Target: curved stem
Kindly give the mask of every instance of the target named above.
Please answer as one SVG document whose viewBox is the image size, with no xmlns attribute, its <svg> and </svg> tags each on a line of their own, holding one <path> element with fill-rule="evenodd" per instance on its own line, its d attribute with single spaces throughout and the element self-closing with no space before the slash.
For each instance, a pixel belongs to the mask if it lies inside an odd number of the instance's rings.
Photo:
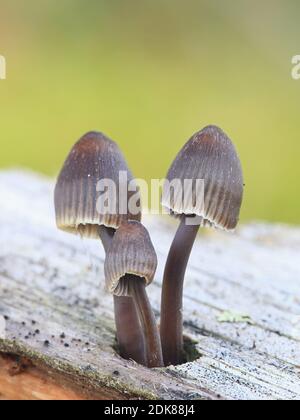
<svg viewBox="0 0 300 420">
<path fill-rule="evenodd" d="M 143 327 L 146 344 L 147 366 L 151 368 L 164 366 L 162 352 L 161 342 L 155 317 L 148 298 L 146 291 L 145 285 L 141 278 L 131 275 L 130 276 L 131 292 L 140 316 L 140 319 Z"/>
<path fill-rule="evenodd" d="M 145 346 L 143 332 L 140 323 L 136 307 L 132 298 L 131 297 L 115 296 L 114 294 L 114 309 L 118 343 L 120 355 L 125 359 L 131 359 L 142 365 L 146 366 Z"/>
<path fill-rule="evenodd" d="M 183 350 L 183 319 L 182 315 L 183 297 L 183 286 L 186 269 L 192 248 L 199 229 L 199 225 L 186 225 L 186 217 L 183 217 L 171 246 L 166 264 L 164 275 L 162 291 L 161 314 L 161 320 L 160 331 L 165 365 L 175 365 L 182 362 Z"/>
<path fill-rule="evenodd" d="M 146 365 L 145 346 L 145 341 L 141 325 L 137 311 L 136 305 L 131 297 L 124 297 L 114 296 L 114 310 L 118 344 L 121 356 L 125 359 L 131 359 L 142 365 Z M 99 229 L 99 234 L 106 253 L 110 246 L 115 230 L 101 226 Z"/>
</svg>

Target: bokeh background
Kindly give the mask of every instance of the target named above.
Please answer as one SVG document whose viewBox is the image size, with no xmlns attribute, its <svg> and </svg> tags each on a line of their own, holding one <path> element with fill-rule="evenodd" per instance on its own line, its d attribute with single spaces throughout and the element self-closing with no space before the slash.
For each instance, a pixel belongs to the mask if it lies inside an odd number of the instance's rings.
<svg viewBox="0 0 300 420">
<path fill-rule="evenodd" d="M 245 172 L 246 191 L 242 220 L 261 219 L 294 223 L 300 223 L 299 179 L 300 175 L 299 153 L 300 149 L 300 82 L 291 78 L 291 57 L 300 53 L 300 0 L 59 0 L 0 0 L 0 52 L 7 60 L 7 81 L 0 81 L 0 167 L 23 166 L 53 176 L 57 173 L 72 144 L 85 132 L 92 129 L 101 130 L 119 142 L 136 176 L 147 179 L 164 177 L 170 162 L 186 140 L 196 131 L 206 125 L 213 123 L 221 126 L 234 141 L 237 146 Z"/>
</svg>

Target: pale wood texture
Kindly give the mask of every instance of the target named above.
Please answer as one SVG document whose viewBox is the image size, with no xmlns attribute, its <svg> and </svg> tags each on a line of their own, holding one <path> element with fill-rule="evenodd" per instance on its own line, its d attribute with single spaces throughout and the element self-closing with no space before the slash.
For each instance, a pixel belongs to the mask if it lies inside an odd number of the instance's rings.
<svg viewBox="0 0 300 420">
<path fill-rule="evenodd" d="M 197 241 L 190 262 L 186 278 L 184 308 L 185 334 L 195 341 L 195 345 L 201 356 L 195 361 L 176 367 L 150 370 L 121 359 L 114 350 L 115 342 L 112 299 L 104 290 L 103 273 L 104 252 L 99 241 L 87 241 L 56 231 L 52 199 L 53 183 L 34 174 L 11 171 L 0 173 L 0 316 L 6 316 L 6 330 L 0 341 L 0 352 L 26 357 L 34 366 L 34 375 L 49 381 L 49 396 L 46 385 L 41 392 L 42 397 L 69 399 L 86 397 L 105 398 L 224 399 L 300 399 L 300 228 L 255 223 L 241 227 L 235 235 L 211 231 L 204 231 Z M 162 218 L 146 216 L 145 220 L 157 249 L 159 260 L 159 267 L 154 284 L 148 288 L 152 304 L 159 318 L 160 285 L 164 263 L 177 223 Z M 10 398 L 17 398 L 10 389 L 15 377 L 9 378 L 3 357 L 0 361 L 0 396 Z M 25 379 L 19 387 L 24 398 L 30 398 L 30 386 L 39 387 L 38 383 L 32 384 L 32 375 L 27 387 Z M 51 395 L 53 387 L 62 387 L 61 393 Z M 245 323 L 239 315 L 247 316 Z"/>
</svg>

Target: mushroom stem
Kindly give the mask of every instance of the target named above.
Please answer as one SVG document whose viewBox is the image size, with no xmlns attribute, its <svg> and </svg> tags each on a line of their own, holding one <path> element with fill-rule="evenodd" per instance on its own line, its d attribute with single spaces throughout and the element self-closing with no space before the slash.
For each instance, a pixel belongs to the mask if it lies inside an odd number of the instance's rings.
<svg viewBox="0 0 300 420">
<path fill-rule="evenodd" d="M 130 275 L 131 292 L 137 308 L 143 328 L 146 342 L 146 348 L 147 366 L 151 368 L 164 366 L 163 359 L 162 351 L 161 342 L 158 329 L 153 311 L 147 295 L 145 285 L 141 278 L 133 275 Z"/>
<path fill-rule="evenodd" d="M 114 296 L 114 309 L 118 343 L 120 355 L 125 359 L 131 359 L 142 365 L 146 366 L 145 346 L 143 332 L 140 324 L 136 307 L 132 298 L 123 296 Z"/>
<path fill-rule="evenodd" d="M 118 344 L 121 357 L 125 359 L 131 359 L 142 365 L 146 365 L 145 346 L 145 341 L 136 306 L 132 298 L 128 297 L 116 296 L 114 294 L 114 310 Z M 101 225 L 99 229 L 99 234 L 106 253 L 111 245 L 115 230 Z"/>
<path fill-rule="evenodd" d="M 199 225 L 186 225 L 186 215 L 182 219 L 170 249 L 165 268 L 162 291 L 161 314 L 161 319 L 160 330 L 164 361 L 165 365 L 176 365 L 182 362 L 183 354 L 183 318 L 182 314 L 183 298 L 183 287 L 185 274 L 188 262 L 191 252 L 194 243 L 199 229 Z"/>
<path fill-rule="evenodd" d="M 100 227 L 99 225 L 99 236 L 102 242 L 105 252 L 106 253 L 107 253 L 111 245 L 112 240 L 115 233 L 115 229 L 106 227 L 106 226 L 101 225 Z"/>
</svg>

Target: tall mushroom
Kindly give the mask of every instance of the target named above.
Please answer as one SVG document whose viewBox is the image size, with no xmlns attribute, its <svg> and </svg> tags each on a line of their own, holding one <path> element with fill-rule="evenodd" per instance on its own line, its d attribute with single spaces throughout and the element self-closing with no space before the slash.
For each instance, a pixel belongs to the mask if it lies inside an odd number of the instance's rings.
<svg viewBox="0 0 300 420">
<path fill-rule="evenodd" d="M 88 132 L 74 146 L 66 160 L 58 178 L 55 190 L 55 203 L 56 219 L 58 228 L 67 232 L 95 239 L 101 239 L 107 253 L 115 231 L 125 220 L 141 220 L 140 208 L 134 215 L 126 210 L 119 213 L 120 203 L 120 173 L 126 174 L 127 182 L 133 182 L 133 177 L 117 144 L 101 133 L 95 132 Z M 141 364 L 145 364 L 145 356 L 144 339 L 138 315 L 132 298 L 114 296 L 115 317 L 117 330 L 117 337 L 120 349 L 120 354 L 127 359 L 131 358 Z M 110 180 L 117 188 L 112 192 L 116 196 L 106 197 L 115 205 L 109 204 L 105 212 L 99 209 L 99 183 L 103 180 Z M 128 200 L 129 200 L 133 193 L 129 193 Z M 109 210 L 114 207 L 115 211 Z"/>
<path fill-rule="evenodd" d="M 167 174 L 167 182 L 163 190 L 162 205 L 170 210 L 172 214 L 180 218 L 180 224 L 169 253 L 164 273 L 161 309 L 161 323 L 160 327 L 164 361 L 165 365 L 176 364 L 182 362 L 183 350 L 183 329 L 182 310 L 183 288 L 185 273 L 190 254 L 200 226 L 210 226 L 230 231 L 234 230 L 238 223 L 243 194 L 243 176 L 240 162 L 234 146 L 231 141 L 221 129 L 215 126 L 208 126 L 193 136 L 186 144 L 176 157 Z M 170 194 L 169 183 L 180 181 L 177 187 L 173 188 L 173 194 Z M 192 188 L 184 188 L 185 180 L 193 180 Z M 204 201 L 196 200 L 203 195 Z M 197 180 L 203 180 L 203 183 L 196 184 Z"/>
<path fill-rule="evenodd" d="M 141 223 L 132 221 L 122 224 L 115 234 L 111 245 L 107 253 L 105 264 L 106 285 L 108 290 L 112 293 L 118 296 L 132 296 L 136 304 L 145 337 L 147 362 L 147 367 L 159 367 L 163 366 L 161 343 L 157 325 L 145 288 L 152 282 L 157 268 L 157 257 L 148 232 Z"/>
</svg>

